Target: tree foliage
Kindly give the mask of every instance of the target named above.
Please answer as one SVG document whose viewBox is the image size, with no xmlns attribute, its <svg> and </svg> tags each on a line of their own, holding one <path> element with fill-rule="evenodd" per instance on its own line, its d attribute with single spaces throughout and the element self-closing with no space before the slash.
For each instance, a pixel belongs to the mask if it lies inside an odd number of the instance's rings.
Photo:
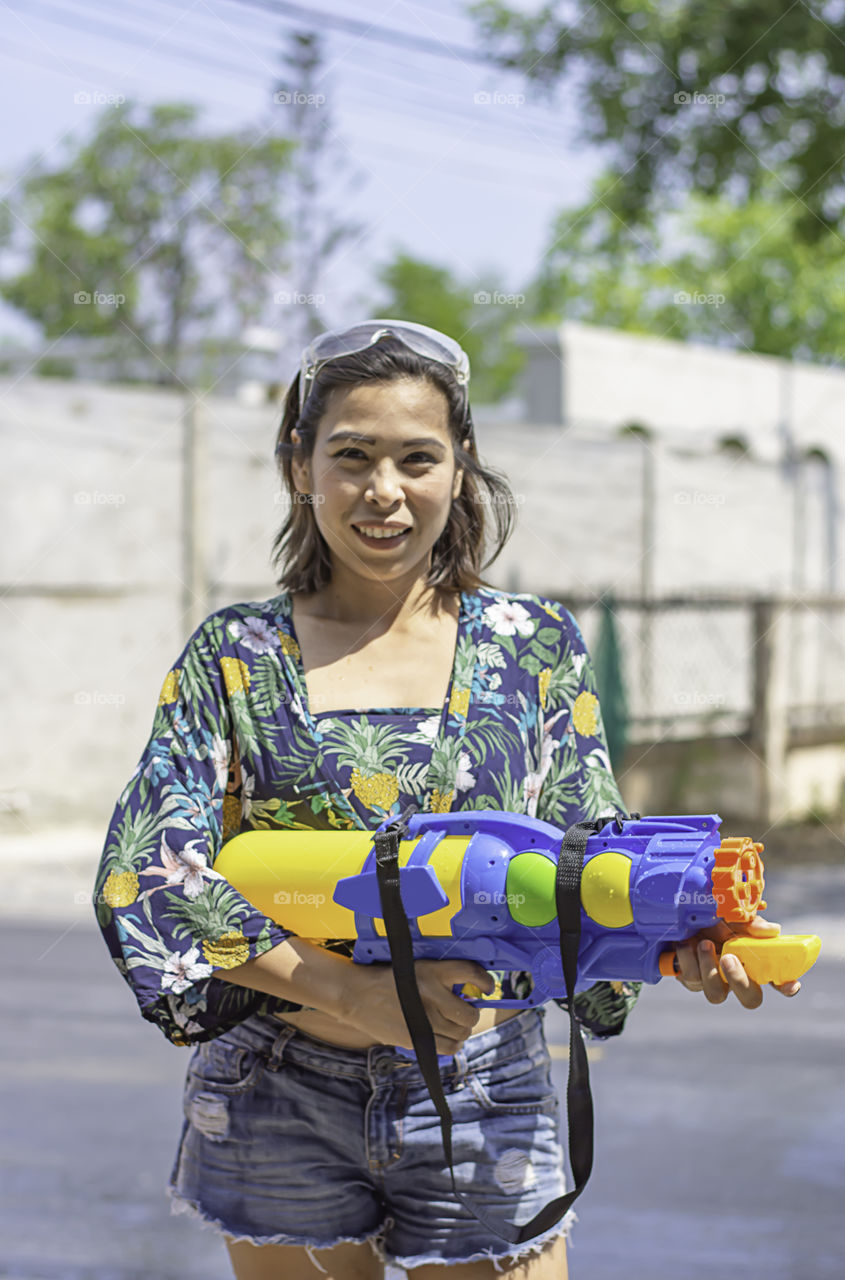
<svg viewBox="0 0 845 1280">
<path fill-rule="evenodd" d="M 493 271 L 487 271 L 473 277 L 473 283 L 463 283 L 447 269 L 398 252 L 392 261 L 378 268 L 377 277 L 387 295 L 377 306 L 373 314 L 400 318 L 428 325 L 454 338 L 466 350 L 471 366 L 471 398 L 474 403 L 492 403 L 500 400 L 514 389 L 516 378 L 524 362 L 524 352 L 513 340 L 513 331 L 522 321 L 522 296 L 505 293 Z"/>
<path fill-rule="evenodd" d="M 623 178 L 612 193 L 612 205 L 627 223 L 641 221 L 658 191 L 693 189 L 702 194 L 744 199 L 758 193 L 774 169 L 802 204 L 793 221 L 795 232 L 811 243 L 842 222 L 845 209 L 842 158 L 845 117 L 845 6 L 838 0 L 734 0 L 723 6 L 692 0 L 624 0 L 597 4 L 590 0 L 552 0 L 529 14 L 509 8 L 502 0 L 481 0 L 469 7 L 483 46 L 500 66 L 520 71 L 542 93 L 550 93 L 566 78 L 581 108 L 583 140 L 609 149 L 609 165 Z"/>
<path fill-rule="evenodd" d="M 804 211 L 800 201 L 785 198 L 777 181 L 741 205 L 719 196 L 692 195 L 677 208 L 662 210 L 633 229 L 616 216 L 602 194 L 614 179 L 605 179 L 582 207 L 561 212 L 552 228 L 549 247 L 531 291 L 539 323 L 550 323 L 565 318 L 682 340 L 696 340 L 785 357 L 838 362 L 845 347 L 845 261 L 839 236 L 831 231 L 809 246 L 796 232 Z"/>
<path fill-rule="evenodd" d="M 48 339 L 67 334 L 113 337 L 127 348 L 155 354 L 158 381 L 178 382 L 185 342 L 241 335 L 244 324 L 260 318 L 276 275 L 283 269 L 288 227 L 277 211 L 289 166 L 290 140 L 277 137 L 256 137 L 254 132 L 203 134 L 196 128 L 197 108 L 184 103 L 157 104 L 146 109 L 127 103 L 102 110 L 87 141 L 65 138 L 65 157 L 54 168 L 41 161 L 28 167 L 4 207 L 15 231 L 7 247 L 7 259 L 24 259 L 23 268 L 0 276 L 0 296 L 38 323 Z"/>
</svg>

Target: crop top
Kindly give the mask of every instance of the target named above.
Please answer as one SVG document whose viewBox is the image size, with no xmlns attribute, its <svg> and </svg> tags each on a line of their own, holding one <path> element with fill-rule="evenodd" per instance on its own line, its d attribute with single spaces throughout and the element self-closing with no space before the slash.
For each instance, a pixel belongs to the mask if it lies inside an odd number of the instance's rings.
<svg viewBox="0 0 845 1280">
<path fill-rule="evenodd" d="M 486 808 L 533 815 L 564 829 L 578 821 L 627 812 L 611 769 L 591 663 L 575 618 L 558 603 L 533 595 L 482 587 L 461 594 L 456 645 L 448 691 L 440 708 L 375 708 L 311 713 L 288 591 L 265 601 L 230 604 L 214 612 L 196 629 L 164 678 L 151 735 L 111 817 L 94 886 L 96 915 L 114 964 L 132 989 L 144 1018 L 158 1025 L 172 1044 L 189 1045 L 212 1039 L 252 1014 L 294 1012 L 304 1006 L 216 977 L 279 944 L 294 932 L 257 910 L 213 867 L 221 846 L 237 833 L 254 829 L 373 829 L 414 801 L 423 812 Z M 619 1033 L 640 991 L 639 983 L 600 982 L 575 996 L 575 1014 L 588 1035 L 603 1038 Z M 319 945 L 351 957 L 354 940 L 326 939 Z"/>
</svg>

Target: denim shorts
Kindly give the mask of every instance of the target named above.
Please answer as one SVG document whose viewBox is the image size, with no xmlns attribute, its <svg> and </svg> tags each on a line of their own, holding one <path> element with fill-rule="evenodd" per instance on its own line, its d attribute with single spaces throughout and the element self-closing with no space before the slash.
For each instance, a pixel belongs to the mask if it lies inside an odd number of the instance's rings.
<svg viewBox="0 0 845 1280">
<path fill-rule="evenodd" d="M 253 1015 L 230 1031 L 193 1049 L 185 1081 L 183 1130 L 168 1187 L 173 1213 L 188 1212 L 234 1240 L 328 1248 L 342 1242 L 368 1242 L 380 1261 L 399 1267 L 484 1260 L 514 1263 L 568 1232 L 576 1216 L 571 1209 L 556 1226 L 518 1247 L 492 1233 L 466 1210 L 453 1191 L 443 1148 L 439 1117 L 416 1061 L 383 1044 L 360 1050 L 337 1047 L 267 1015 Z M 565 1194 L 564 1159 L 559 1133 L 560 1103 L 552 1085 L 550 1057 L 544 1034 L 544 1009 L 526 1009 L 501 1024 L 468 1038 L 459 1052 L 441 1061 L 441 1077 L 451 1116 L 455 1185 L 492 1220 L 523 1225 L 551 1200 Z"/>
</svg>

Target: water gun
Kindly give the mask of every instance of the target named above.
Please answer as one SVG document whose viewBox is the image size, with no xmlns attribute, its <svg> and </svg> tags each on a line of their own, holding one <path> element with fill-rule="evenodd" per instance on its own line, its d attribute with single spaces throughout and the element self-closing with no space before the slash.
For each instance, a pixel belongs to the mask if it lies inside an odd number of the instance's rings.
<svg viewBox="0 0 845 1280">
<path fill-rule="evenodd" d="M 492 973 L 497 986 L 489 997 L 472 983 L 457 984 L 453 990 L 475 1006 L 528 1007 L 566 996 L 555 889 L 558 858 L 565 832 L 550 824 L 524 815 L 488 810 L 469 810 L 445 814 L 415 813 L 404 823 L 398 850 L 399 886 L 416 959 L 472 959 Z M 581 918 L 576 992 L 604 979 L 655 982 L 676 972 L 675 945 L 718 922 L 747 923 L 764 907 L 763 844 L 745 836 L 722 838 L 719 815 L 617 816 L 595 821 L 586 839 L 580 881 Z M 258 830 L 237 835 L 224 844 L 213 866 L 258 909 L 298 935 L 312 940 L 353 939 L 355 963 L 391 962 L 391 953 L 383 919 L 372 831 Z M 767 938 L 733 937 L 721 947 L 721 956 L 736 954 L 754 982 L 779 984 L 799 978 L 815 963 L 822 941 L 815 935 L 781 935 Z"/>
<path fill-rule="evenodd" d="M 454 1193 L 468 1212 L 498 1237 L 519 1245 L 552 1228 L 585 1189 L 593 1163 L 593 1108 L 586 1051 L 573 1010 L 573 994 L 599 980 L 638 980 L 653 983 L 675 971 L 676 944 L 719 921 L 747 923 L 764 907 L 762 844 L 745 837 L 720 838 L 718 814 L 643 818 L 637 814 L 574 824 L 566 831 L 528 816 L 489 810 L 434 814 L 408 810 L 372 831 L 253 831 L 233 837 L 222 848 L 213 866 L 261 911 L 301 936 L 316 940 L 354 938 L 353 960 L 360 963 L 390 962 L 414 1051 L 398 1048 L 400 1055 L 415 1057 L 440 1119 L 443 1147 Z M 498 1222 L 456 1185 L 452 1153 L 450 1109 L 442 1085 L 434 1037 L 417 985 L 413 962 L 421 958 L 474 960 L 494 975 L 497 987 L 489 997 L 472 983 L 455 984 L 452 990 L 476 1006 L 530 1007 L 555 998 L 566 998 L 570 1022 L 569 1075 L 566 1093 L 572 1187 L 523 1224 Z M 736 954 L 754 981 L 782 983 L 799 977 L 816 961 L 821 941 L 814 934 L 762 938 L 734 937 L 723 945 L 721 955 Z"/>
</svg>

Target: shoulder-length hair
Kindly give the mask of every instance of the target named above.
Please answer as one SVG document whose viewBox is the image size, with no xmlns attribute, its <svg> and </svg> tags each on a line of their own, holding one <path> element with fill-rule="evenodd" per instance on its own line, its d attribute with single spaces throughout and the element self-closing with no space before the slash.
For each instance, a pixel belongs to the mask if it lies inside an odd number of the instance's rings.
<svg viewBox="0 0 845 1280">
<path fill-rule="evenodd" d="M 291 463 L 297 448 L 290 435 L 295 426 L 302 437 L 299 459 L 312 456 L 318 426 L 325 411 L 330 391 L 371 381 L 386 383 L 407 377 L 424 378 L 442 391 L 448 403 L 449 428 L 456 467 L 465 471 L 459 496 L 453 500 L 448 520 L 434 547 L 425 584 L 454 594 L 488 585 L 480 572 L 497 558 L 512 533 L 515 521 L 516 501 L 504 474 L 482 465 L 478 458 L 469 407 L 464 425 L 463 390 L 448 367 L 414 352 L 390 335 L 365 350 L 330 361 L 318 371 L 300 418 L 299 411 L 299 372 L 288 389 L 275 448 L 282 478 L 290 499 L 290 510 L 273 543 L 272 563 L 279 572 L 278 585 L 293 593 L 311 594 L 331 581 L 330 551 L 317 526 L 312 503 L 296 492 Z M 481 559 L 492 527 L 493 552 L 486 561 Z M 469 435 L 468 448 L 461 442 Z"/>
</svg>

